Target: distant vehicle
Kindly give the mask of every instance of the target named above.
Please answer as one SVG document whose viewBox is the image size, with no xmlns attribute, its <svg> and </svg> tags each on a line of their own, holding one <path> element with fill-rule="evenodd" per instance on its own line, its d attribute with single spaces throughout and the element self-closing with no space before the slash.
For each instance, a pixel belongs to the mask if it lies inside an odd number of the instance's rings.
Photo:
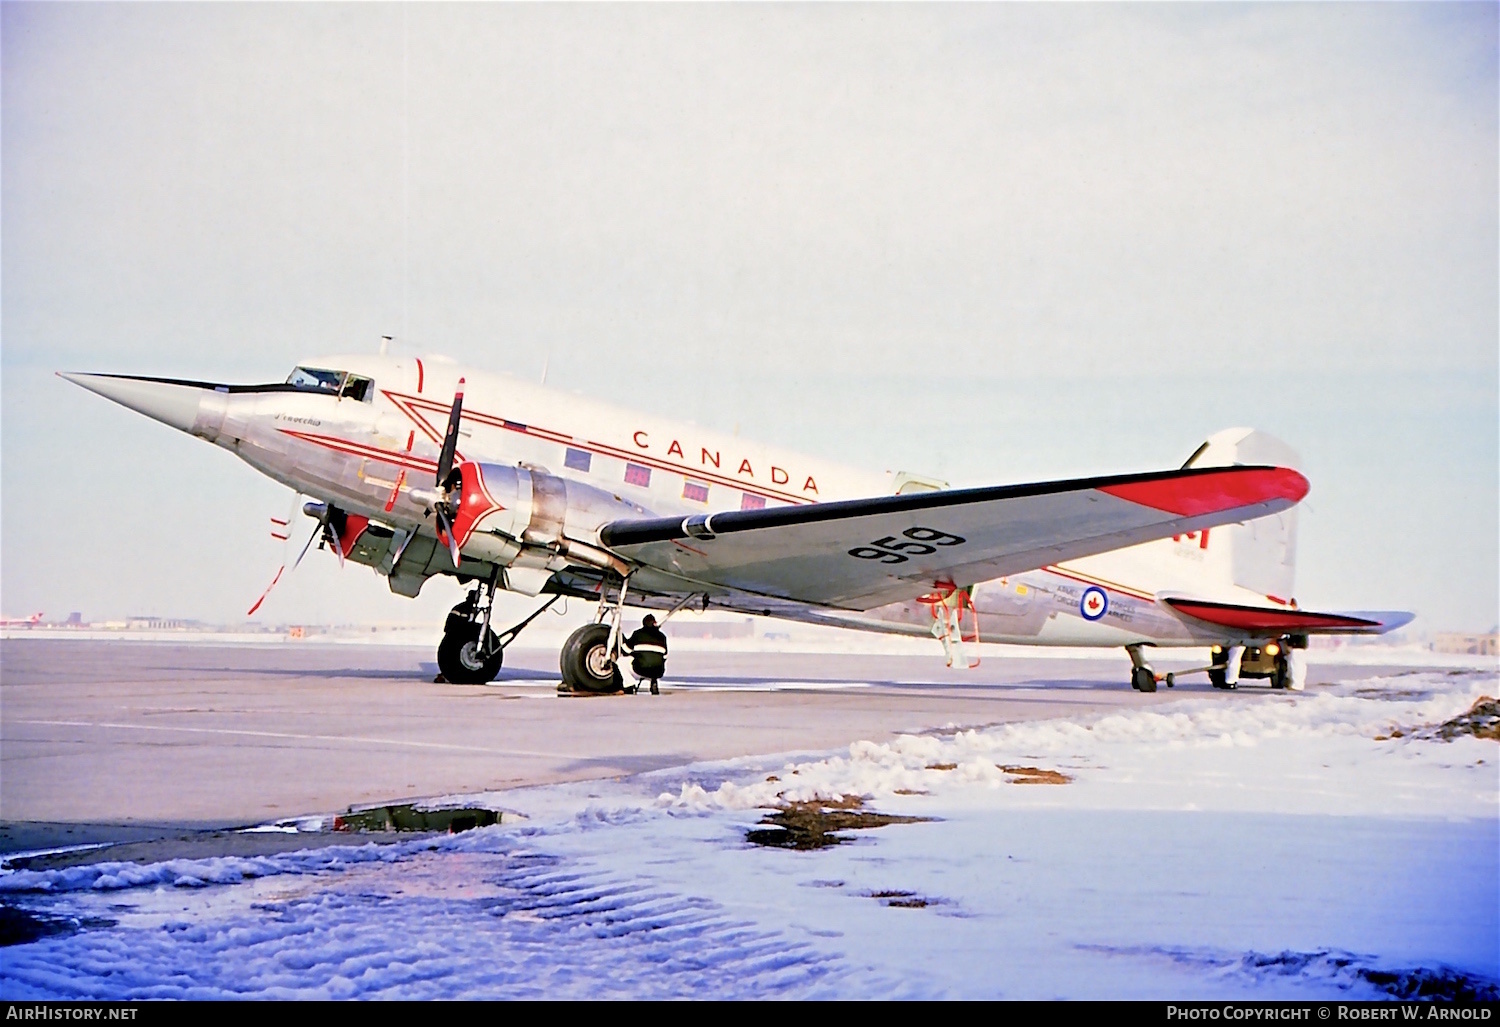
<svg viewBox="0 0 1500 1027">
<path fill-rule="evenodd" d="M 63 374 L 67 380 L 225 449 L 312 500 L 302 509 L 318 522 L 302 553 L 317 539 L 340 558 L 371 566 L 398 595 L 414 596 L 433 575 L 451 575 L 475 587 L 448 617 L 437 661 L 448 681 L 480 683 L 497 675 L 507 646 L 531 620 L 498 633 L 489 624 L 496 590 L 597 601 L 597 616 L 568 639 L 559 657 L 563 680 L 576 690 L 607 691 L 619 687 L 621 609 L 628 605 L 668 611 L 717 608 L 798 621 L 938 638 L 953 666 L 973 663 L 964 645 L 975 641 L 1124 648 L 1132 659 L 1131 685 L 1152 692 L 1160 679 L 1145 657 L 1147 647 L 1220 645 L 1222 660 L 1205 670 L 1216 684 L 1234 685 L 1246 646 L 1272 655 L 1272 684 L 1300 686 L 1298 650 L 1311 633 L 1379 633 L 1410 619 L 1408 614 L 1306 612 L 1290 598 L 1297 504 L 1309 489 L 1286 446 L 1258 432 L 1235 428 L 1205 441 L 1182 468 L 1150 473 L 962 489 L 917 473 L 870 473 L 592 401 L 433 358 L 356 355 L 308 359 L 281 384 L 241 385 L 105 374 Z M 292 527 L 279 520 L 272 533 L 285 539 Z"/>
<path fill-rule="evenodd" d="M 0 617 L 0 627 L 10 628 L 11 627 L 24 627 L 28 628 L 33 627 L 39 624 L 43 615 L 41 611 L 27 617 L 21 618 Z"/>
</svg>

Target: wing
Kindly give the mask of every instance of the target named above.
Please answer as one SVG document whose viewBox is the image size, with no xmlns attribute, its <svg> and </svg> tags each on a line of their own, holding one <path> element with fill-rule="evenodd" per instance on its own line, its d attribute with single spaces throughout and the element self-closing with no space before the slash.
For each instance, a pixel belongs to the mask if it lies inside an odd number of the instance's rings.
<svg viewBox="0 0 1500 1027">
<path fill-rule="evenodd" d="M 1269 515 L 1292 506 L 1307 493 L 1308 481 L 1295 471 L 1271 466 L 1202 469 L 975 489 L 937 491 L 860 500 L 690 516 L 612 522 L 601 529 L 600 541 L 623 557 L 690 581 L 803 603 L 860 611 L 920 596 L 942 581 L 962 586 L 1184 532 Z"/>
<path fill-rule="evenodd" d="M 1264 607 L 1230 604 L 1176 597 L 1164 597 L 1163 601 L 1180 613 L 1200 621 L 1245 632 L 1275 634 L 1289 633 L 1304 634 L 1382 634 L 1406 624 L 1414 618 L 1413 613 L 1393 611 L 1363 611 L 1340 613 L 1313 612 L 1285 607 Z"/>
</svg>

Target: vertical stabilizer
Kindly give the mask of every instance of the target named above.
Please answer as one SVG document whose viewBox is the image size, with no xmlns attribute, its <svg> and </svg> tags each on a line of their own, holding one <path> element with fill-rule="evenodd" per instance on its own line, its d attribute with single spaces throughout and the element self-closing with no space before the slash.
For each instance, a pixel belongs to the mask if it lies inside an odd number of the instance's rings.
<svg viewBox="0 0 1500 1027">
<path fill-rule="evenodd" d="M 1228 542 L 1228 575 L 1232 584 L 1281 601 L 1290 600 L 1294 594 L 1297 522 L 1297 508 L 1293 507 L 1281 513 L 1252 521 L 1211 529 L 1215 543 L 1222 537 Z M 1300 456 L 1284 442 L 1264 432 L 1247 428 L 1232 428 L 1213 434 L 1189 459 L 1184 467 L 1204 467 L 1242 465 L 1270 465 L 1300 469 Z"/>
</svg>

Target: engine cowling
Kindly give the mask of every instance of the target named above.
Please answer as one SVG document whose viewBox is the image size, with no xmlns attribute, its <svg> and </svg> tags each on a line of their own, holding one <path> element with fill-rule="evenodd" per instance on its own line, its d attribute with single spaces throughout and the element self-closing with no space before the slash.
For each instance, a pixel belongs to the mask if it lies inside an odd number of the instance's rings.
<svg viewBox="0 0 1500 1027">
<path fill-rule="evenodd" d="M 462 481 L 453 529 L 462 554 L 504 566 L 531 566 L 558 569 L 572 563 L 626 572 L 624 563 L 598 545 L 598 528 L 613 520 L 652 516 L 645 508 L 597 487 L 555 476 L 539 469 L 467 461 L 458 468 Z"/>
</svg>

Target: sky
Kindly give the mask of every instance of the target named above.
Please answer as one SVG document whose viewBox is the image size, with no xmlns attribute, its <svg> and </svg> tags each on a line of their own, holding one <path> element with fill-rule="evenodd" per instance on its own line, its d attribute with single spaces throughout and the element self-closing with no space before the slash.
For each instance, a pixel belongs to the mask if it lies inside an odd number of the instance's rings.
<svg viewBox="0 0 1500 1027">
<path fill-rule="evenodd" d="M 1500 618 L 1500 253 L 1497 9 L 1493 4 L 1100 5 L 3 4 L 0 10 L 0 594 L 5 614 L 241 618 L 281 559 L 264 529 L 290 495 L 229 455 L 54 378 L 63 369 L 245 382 L 279 380 L 306 354 L 373 350 L 387 333 L 401 352 L 432 353 L 649 410 L 861 466 L 931 472 L 966 486 L 1177 467 L 1210 432 L 1245 423 L 1277 434 L 1300 452 L 1313 489 L 1303 508 L 1297 592 L 1305 607 L 1416 610 L 1415 631 L 1490 630 Z M 264 613 L 275 620 L 434 621 L 461 593 L 436 581 L 414 602 L 390 596 L 373 572 L 322 560 L 282 586 Z"/>
</svg>

